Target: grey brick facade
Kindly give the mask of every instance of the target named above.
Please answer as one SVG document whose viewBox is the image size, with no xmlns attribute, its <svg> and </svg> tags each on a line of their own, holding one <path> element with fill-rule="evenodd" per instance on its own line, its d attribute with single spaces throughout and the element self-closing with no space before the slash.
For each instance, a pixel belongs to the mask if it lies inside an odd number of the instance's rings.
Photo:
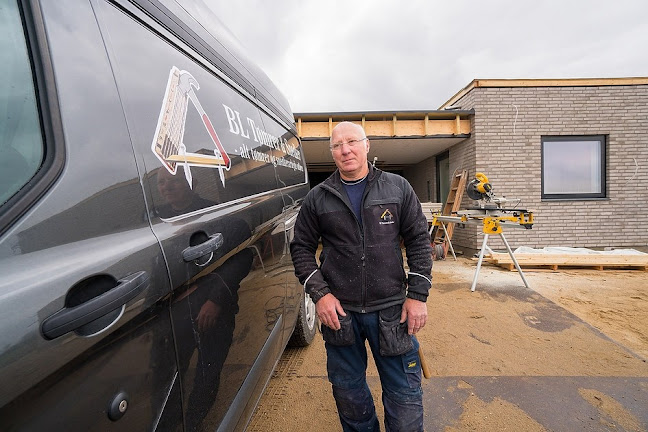
<svg viewBox="0 0 648 432">
<path fill-rule="evenodd" d="M 450 148 L 450 171 L 460 168 L 468 170 L 471 177 L 476 172 L 483 172 L 489 177 L 496 195 L 522 199 L 519 207 L 534 210 L 536 222 L 532 230 L 510 229 L 505 233 L 512 247 L 522 246 L 619 247 L 648 246 L 648 85 L 608 85 L 602 86 L 540 87 L 474 87 L 453 104 L 457 107 L 475 110 L 471 138 Z M 567 200 L 553 201 L 541 199 L 541 136 L 605 135 L 607 139 L 606 170 L 606 198 L 593 200 Z M 422 200 L 427 196 L 427 181 L 436 184 L 435 161 L 432 157 L 406 170 L 405 174 Z M 458 248 L 479 249 L 482 237 L 480 228 L 455 229 L 453 243 Z M 504 248 L 497 235 L 488 244 L 495 249 Z M 464 194 L 463 209 L 473 203 Z"/>
</svg>

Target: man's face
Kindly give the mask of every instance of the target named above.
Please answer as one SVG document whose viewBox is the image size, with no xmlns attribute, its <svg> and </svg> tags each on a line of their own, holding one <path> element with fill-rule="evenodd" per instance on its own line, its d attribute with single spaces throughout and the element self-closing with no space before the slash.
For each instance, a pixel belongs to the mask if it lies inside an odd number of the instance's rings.
<svg viewBox="0 0 648 432">
<path fill-rule="evenodd" d="M 343 178 L 347 180 L 352 180 L 361 178 L 368 172 L 367 159 L 369 144 L 368 138 L 363 141 L 354 142 L 351 146 L 347 143 L 357 140 L 363 139 L 364 135 L 361 129 L 353 126 L 344 124 L 335 128 L 331 137 L 331 143 L 335 148 L 335 144 L 343 144 L 337 148 L 332 150 L 332 156 Z"/>
<path fill-rule="evenodd" d="M 173 175 L 161 167 L 158 171 L 157 181 L 157 185 L 159 193 L 167 202 L 173 206 L 175 206 L 187 199 L 191 191 L 185 178 L 180 175 Z M 181 174 L 181 170 L 177 173 Z"/>
</svg>

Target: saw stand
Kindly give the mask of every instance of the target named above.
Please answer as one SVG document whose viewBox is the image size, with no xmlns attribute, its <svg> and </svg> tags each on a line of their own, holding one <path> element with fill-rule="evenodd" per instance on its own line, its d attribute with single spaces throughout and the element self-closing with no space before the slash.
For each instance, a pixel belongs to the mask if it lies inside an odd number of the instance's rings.
<svg viewBox="0 0 648 432">
<path fill-rule="evenodd" d="M 490 235 L 499 234 L 508 252 L 526 287 L 531 289 L 518 262 L 514 255 L 506 238 L 503 232 L 503 227 L 530 229 L 533 224 L 533 213 L 527 210 L 513 209 L 505 209 L 497 207 L 490 208 L 486 207 L 480 207 L 456 212 L 456 216 L 446 216 L 439 214 L 435 214 L 433 224 L 443 226 L 443 223 L 454 223 L 461 224 L 482 225 L 482 229 L 484 237 L 480 251 L 478 261 L 471 288 L 471 292 L 475 292 L 478 277 L 486 250 L 492 251 L 488 246 L 488 240 Z"/>
<path fill-rule="evenodd" d="M 477 281 L 486 248 L 491 252 L 493 251 L 487 246 L 489 235 L 488 233 L 484 233 L 484 237 L 480 251 L 477 265 L 473 280 L 471 287 L 471 292 L 475 292 Z M 527 289 L 531 289 L 521 268 L 520 267 L 513 253 L 507 240 L 502 230 L 499 234 L 506 247 L 509 254 Z"/>
</svg>

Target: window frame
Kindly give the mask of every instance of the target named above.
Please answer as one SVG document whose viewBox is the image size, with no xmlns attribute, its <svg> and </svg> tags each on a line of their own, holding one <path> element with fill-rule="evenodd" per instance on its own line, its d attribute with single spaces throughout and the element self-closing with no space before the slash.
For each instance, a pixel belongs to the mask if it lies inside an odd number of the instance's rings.
<svg viewBox="0 0 648 432">
<path fill-rule="evenodd" d="M 53 69 L 46 40 L 46 33 L 40 7 L 36 0 L 17 0 L 20 11 L 34 84 L 43 145 L 43 161 L 36 173 L 20 190 L 0 206 L 0 236 L 37 201 L 41 198 L 53 183 L 57 180 L 63 169 L 65 162 L 64 138 Z"/>
<path fill-rule="evenodd" d="M 601 200 L 607 198 L 607 178 L 606 174 L 607 160 L 607 135 L 597 134 L 599 135 L 545 135 L 541 136 L 541 200 L 557 200 L 561 201 L 568 200 Z M 546 168 L 544 155 L 545 143 L 550 142 L 565 142 L 568 141 L 598 141 L 600 145 L 600 188 L 601 192 L 591 193 L 545 193 L 545 168 Z"/>
</svg>

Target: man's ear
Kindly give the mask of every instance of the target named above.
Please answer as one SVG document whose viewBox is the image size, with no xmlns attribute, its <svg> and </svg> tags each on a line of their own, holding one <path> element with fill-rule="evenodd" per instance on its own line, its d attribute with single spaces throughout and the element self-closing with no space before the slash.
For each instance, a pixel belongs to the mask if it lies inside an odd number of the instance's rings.
<svg viewBox="0 0 648 432">
<path fill-rule="evenodd" d="M 366 150 L 368 154 L 370 147 L 370 142 L 368 138 L 366 141 Z"/>
</svg>

